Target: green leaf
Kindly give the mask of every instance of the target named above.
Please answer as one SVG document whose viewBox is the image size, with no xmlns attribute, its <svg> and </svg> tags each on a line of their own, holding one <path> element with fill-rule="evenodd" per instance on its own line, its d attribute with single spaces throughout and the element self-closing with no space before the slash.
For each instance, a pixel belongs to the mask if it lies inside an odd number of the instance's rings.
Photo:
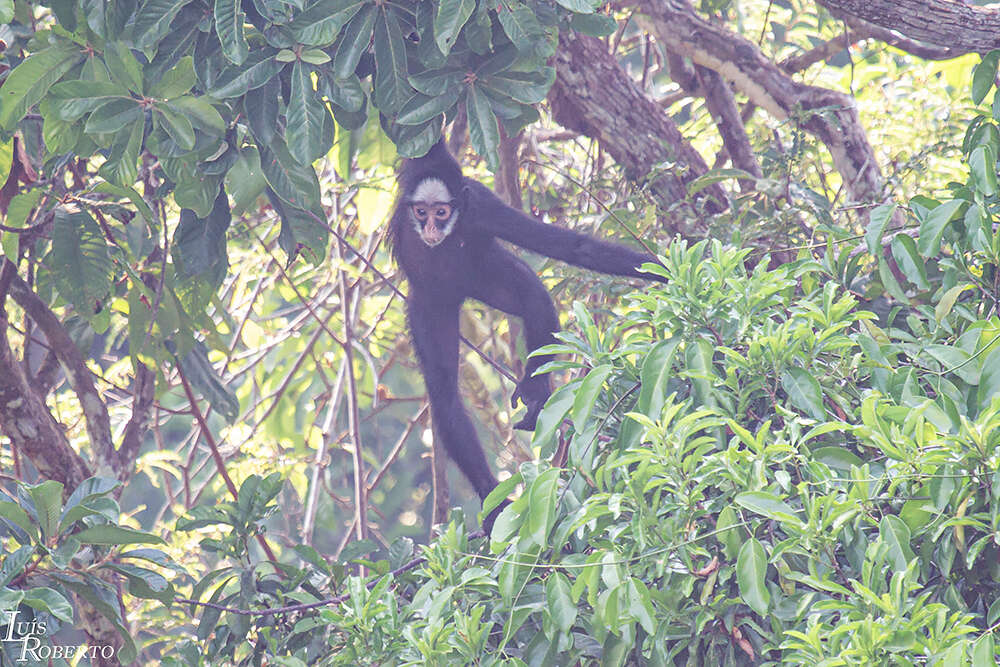
<svg viewBox="0 0 1000 667">
<path fill-rule="evenodd" d="M 326 257 L 326 247 L 330 232 L 323 223 L 325 220 L 322 208 L 315 208 L 310 211 L 289 205 L 274 194 L 270 187 L 267 191 L 269 199 L 281 218 L 282 224 L 279 236 L 279 244 L 291 261 L 301 252 L 305 251 L 308 260 L 315 265 L 319 265 Z"/>
<path fill-rule="evenodd" d="M 14 0 L 0 0 L 0 24 L 4 24 L 9 23 L 13 20 L 15 11 L 14 4 Z"/>
<path fill-rule="evenodd" d="M 981 411 L 986 409 L 994 398 L 1000 396 L 1000 346 L 996 346 L 984 359 L 979 383 L 977 399 L 979 408 Z"/>
<path fill-rule="evenodd" d="M 106 567 L 125 576 L 128 581 L 128 592 L 136 597 L 146 599 L 155 599 L 167 604 L 171 602 L 174 596 L 173 586 L 160 574 L 151 570 L 131 564 L 109 563 Z"/>
<path fill-rule="evenodd" d="M 499 167 L 499 131 L 496 117 L 487 99 L 477 86 L 469 86 L 466 105 L 471 143 L 479 155 L 486 159 L 487 163 L 492 171 L 496 171 Z"/>
<path fill-rule="evenodd" d="M 204 218 L 199 218 L 193 210 L 185 208 L 181 210 L 179 223 L 174 233 L 171 257 L 174 263 L 177 279 L 175 287 L 179 299 L 186 309 L 193 313 L 202 311 L 209 303 L 226 276 L 229 266 L 226 241 L 226 234 L 231 221 L 231 215 L 225 191 L 220 189 L 210 214 Z"/>
<path fill-rule="evenodd" d="M 953 199 L 938 206 L 931 210 L 921 223 L 917 246 L 920 253 L 925 258 L 934 256 L 940 251 L 941 241 L 946 226 L 967 201 L 960 199 Z"/>
<path fill-rule="evenodd" d="M 568 578 L 560 572 L 553 572 L 546 580 L 545 584 L 547 608 L 547 612 L 551 617 L 556 627 L 562 633 L 568 633 L 575 623 L 577 616 L 577 608 L 572 599 L 570 592 L 571 587 Z"/>
<path fill-rule="evenodd" d="M 0 128 L 10 133 L 32 106 L 42 99 L 51 86 L 57 82 L 63 75 L 84 58 L 77 44 L 59 41 L 56 45 L 29 56 L 10 72 L 0 88 Z"/>
<path fill-rule="evenodd" d="M 823 393 L 819 382 L 807 370 L 793 366 L 782 373 L 782 386 L 794 407 L 804 413 L 818 420 L 824 420 L 826 416 L 823 406 Z"/>
<path fill-rule="evenodd" d="M 252 91 L 248 91 L 244 100 L 244 107 L 251 131 L 258 144 L 270 144 L 275 134 L 275 130 L 278 125 L 278 114 L 279 110 L 278 97 L 280 93 L 280 81 L 276 77 L 262 86 Z"/>
<path fill-rule="evenodd" d="M 164 540 L 153 534 L 121 526 L 110 524 L 103 524 L 88 527 L 73 536 L 83 544 L 112 545 L 137 544 L 165 544 Z"/>
<path fill-rule="evenodd" d="M 170 30 L 170 26 L 178 12 L 192 0 L 146 0 L 136 14 L 133 27 L 133 35 L 137 45 L 142 49 L 154 47 Z"/>
<path fill-rule="evenodd" d="M 481 84 L 519 102 L 527 104 L 536 104 L 544 100 L 555 79 L 555 68 L 545 67 L 539 72 L 530 74 L 508 71 L 484 78 Z"/>
<path fill-rule="evenodd" d="M 96 81 L 72 80 L 55 84 L 50 90 L 50 95 L 54 101 L 53 107 L 57 118 L 66 121 L 75 121 L 85 114 L 114 99 L 131 100 L 128 89 L 121 85 L 114 82 Z"/>
<path fill-rule="evenodd" d="M 458 100 L 462 88 L 456 87 L 449 92 L 431 97 L 418 93 L 403 105 L 396 119 L 398 123 L 405 125 L 416 125 L 424 123 L 444 113 L 452 108 Z"/>
<path fill-rule="evenodd" d="M 461 85 L 464 74 L 459 68 L 444 68 L 446 69 L 430 70 L 413 75 L 408 78 L 409 83 L 419 92 L 429 96 L 441 95 Z"/>
<path fill-rule="evenodd" d="M 385 114 L 394 115 L 412 95 L 412 89 L 407 81 L 408 71 L 404 38 L 398 21 L 393 11 L 385 7 L 379 14 L 379 18 L 376 22 L 374 36 L 374 54 L 376 66 L 376 74 L 374 95 L 377 107 Z"/>
<path fill-rule="evenodd" d="M 318 180 L 314 171 L 310 165 L 304 165 L 293 158 L 284 143 L 276 137 L 271 143 L 259 146 L 261 166 L 266 180 L 280 198 L 295 207 L 305 209 L 320 209 L 320 192 Z"/>
<path fill-rule="evenodd" d="M 761 491 L 740 493 L 733 499 L 737 504 L 753 512 L 780 522 L 787 522 L 801 526 L 801 522 L 795 512 L 789 505 L 773 494 Z"/>
<path fill-rule="evenodd" d="M 534 46 L 530 43 L 544 32 L 534 13 L 519 0 L 502 0 L 497 9 L 497 16 L 505 33 L 519 51 L 531 51 Z"/>
<path fill-rule="evenodd" d="M 971 88 L 972 100 L 977 105 L 982 102 L 986 95 L 993 86 L 996 78 L 998 66 L 998 60 L 1000 60 L 1000 51 L 994 50 L 983 56 L 981 62 L 976 65 L 973 72 Z"/>
<path fill-rule="evenodd" d="M 313 88 L 311 71 L 312 67 L 297 60 L 292 69 L 290 93 L 286 115 L 287 123 L 285 130 L 286 144 L 291 154 L 302 164 L 309 165 L 317 158 L 322 156 L 329 147 L 323 147 L 323 131 L 324 115 L 328 114 L 326 108 Z"/>
<path fill-rule="evenodd" d="M 277 50 L 258 47 L 251 51 L 244 63 L 240 66 L 229 66 L 220 72 L 209 94 L 218 99 L 222 99 L 239 97 L 254 89 L 264 85 L 279 73 L 285 65 L 274 58 Z"/>
<path fill-rule="evenodd" d="M 604 14 L 594 13 L 590 14 L 574 14 L 570 21 L 570 27 L 577 32 L 594 37 L 605 37 L 614 34 L 618 26 L 617 22 L 611 17 Z"/>
<path fill-rule="evenodd" d="M 321 81 L 323 85 L 322 90 L 332 104 L 348 112 L 358 112 L 363 109 L 366 98 L 364 91 L 357 76 L 353 74 L 345 79 L 334 79 L 327 69 L 323 68 Z"/>
<path fill-rule="evenodd" d="M 346 79 L 354 74 L 362 55 L 367 49 L 369 44 L 372 39 L 377 11 L 374 5 L 366 5 L 362 11 L 353 19 L 339 42 L 334 56 L 333 71 L 334 77 L 339 80 Z"/>
<path fill-rule="evenodd" d="M 190 351 L 178 360 L 182 371 L 190 382 L 209 403 L 229 424 L 233 424 L 239 413 L 239 402 L 234 393 L 222 383 L 208 357 L 207 347 L 200 341 L 196 341 Z"/>
<path fill-rule="evenodd" d="M 22 573 L 29 562 L 34 552 L 34 548 L 30 545 L 23 545 L 12 552 L 6 553 L 2 561 L 0 561 L 0 591 L 4 588 L 15 578 Z M 0 506 L 0 517 L 4 517 L 3 508 Z"/>
<path fill-rule="evenodd" d="M 134 55 L 126 45 L 120 42 L 110 42 L 105 46 L 104 60 L 113 80 L 126 87 L 131 91 L 141 95 L 143 91 L 142 69 Z"/>
<path fill-rule="evenodd" d="M 588 420 L 594 407 L 597 398 L 605 382 L 613 369 L 613 365 L 605 364 L 593 368 L 583 380 L 576 393 L 571 414 L 574 427 L 578 433 L 584 431 Z"/>
<path fill-rule="evenodd" d="M 74 611 L 72 605 L 64 596 L 54 589 L 45 587 L 36 587 L 26 591 L 21 603 L 40 611 L 47 612 L 65 623 L 71 624 L 74 619 Z"/>
<path fill-rule="evenodd" d="M 120 609 L 120 603 L 114 604 L 109 601 L 118 599 L 118 592 L 102 581 L 91 575 L 83 575 L 83 581 L 77 578 L 58 573 L 53 573 L 52 577 L 87 602 L 113 625 L 122 637 L 123 645 L 119 650 L 116 657 L 123 664 L 129 664 L 136 658 L 137 650 L 129 630 L 124 627 Z"/>
<path fill-rule="evenodd" d="M 565 8 L 575 13 L 586 14 L 592 13 L 594 10 L 592 3 L 588 0 L 556 0 L 556 3 Z"/>
<path fill-rule="evenodd" d="M 888 555 L 894 569 L 898 572 L 904 572 L 911 560 L 915 557 L 910 545 L 911 534 L 909 529 L 903 520 L 894 515 L 887 515 L 882 517 L 879 526 L 879 534 L 881 539 L 888 547 Z"/>
<path fill-rule="evenodd" d="M 157 82 L 149 87 L 149 96 L 168 100 L 187 93 L 197 84 L 197 76 L 194 69 L 192 56 L 187 55 L 181 58 L 171 69 L 167 70 Z"/>
<path fill-rule="evenodd" d="M 112 265 L 104 235 L 96 222 L 87 212 L 59 207 L 55 211 L 49 267 L 54 275 L 57 290 L 84 318 L 92 315 L 98 302 L 106 296 L 111 288 Z"/>
<path fill-rule="evenodd" d="M 766 616 L 770 601 L 770 593 L 766 585 L 767 558 L 764 546 L 757 540 L 751 537 L 740 549 L 736 566 L 737 581 L 741 597 L 748 606 L 761 616 Z"/>
<path fill-rule="evenodd" d="M 15 503 L 6 501 L 0 501 L 0 518 L 10 522 L 24 531 L 28 536 L 34 540 L 38 540 L 39 537 L 37 525 L 33 522 L 27 512 L 19 505 Z"/>
<path fill-rule="evenodd" d="M 301 60 L 306 63 L 314 65 L 322 65 L 331 62 L 332 58 L 328 54 L 321 50 L 317 49 L 306 49 L 301 54 Z"/>
<path fill-rule="evenodd" d="M 370 9 L 369 3 L 365 0 L 320 0 L 298 15 L 290 26 L 298 42 L 302 44 L 313 46 L 325 46 L 333 43 L 341 32 L 342 28 L 363 8 Z M 370 30 L 366 37 L 370 38 Z"/>
<path fill-rule="evenodd" d="M 907 234 L 897 234 L 892 238 L 891 247 L 893 255 L 900 269 L 907 279 L 919 289 L 925 290 L 930 288 L 927 278 L 925 263 L 918 253 L 916 242 Z"/>
<path fill-rule="evenodd" d="M 992 146 L 988 144 L 976 146 L 969 158 L 970 170 L 976 190 L 988 197 L 995 195 L 998 189 L 996 155 Z"/>
<path fill-rule="evenodd" d="M 129 98 L 114 98 L 99 107 L 90 115 L 84 129 L 88 134 L 107 134 L 116 133 L 136 121 L 142 119 L 143 111 L 137 100 Z"/>
<path fill-rule="evenodd" d="M 445 55 L 449 54 L 462 29 L 476 8 L 476 0 L 441 0 L 437 4 L 437 10 L 434 20 L 434 37 L 439 50 Z"/>
<path fill-rule="evenodd" d="M 226 125 L 224 119 L 212 104 L 204 97 L 196 97 L 184 95 L 159 104 L 160 108 L 169 109 L 178 114 L 184 115 L 194 127 L 206 131 L 209 135 L 220 136 L 226 131 Z"/>
<path fill-rule="evenodd" d="M 47 540 L 58 534 L 59 517 L 62 511 L 62 505 L 61 500 L 64 487 L 62 483 L 52 480 L 48 480 L 39 484 L 27 487 L 31 496 L 35 507 L 36 519 L 41 529 L 43 539 Z"/>
<path fill-rule="evenodd" d="M 236 65 L 242 65 L 249 53 L 249 48 L 244 33 L 245 15 L 241 8 L 241 0 L 214 0 L 214 15 L 217 33 L 221 43 L 223 52 L 227 59 Z"/>
<path fill-rule="evenodd" d="M 935 307 L 935 321 L 939 324 L 948 316 L 961 293 L 969 289 L 974 288 L 972 284 L 966 283 L 953 286 L 943 295 L 938 303 Z"/>
<path fill-rule="evenodd" d="M 870 211 L 869 222 L 865 235 L 866 246 L 870 254 L 877 257 L 881 255 L 881 242 L 886 228 L 895 213 L 896 207 L 895 203 L 887 203 L 876 207 Z"/>
<path fill-rule="evenodd" d="M 155 112 L 154 116 L 157 120 L 159 126 L 163 128 L 171 139 L 182 149 L 189 151 L 194 148 L 196 139 L 193 126 L 189 119 L 183 115 L 176 112 L 164 103 L 155 103 L 153 107 Z"/>
<path fill-rule="evenodd" d="M 973 646 L 971 658 L 971 667 L 996 667 L 997 663 L 996 658 L 996 652 L 994 640 L 992 634 L 988 633 L 983 633 L 975 642 Z"/>
</svg>

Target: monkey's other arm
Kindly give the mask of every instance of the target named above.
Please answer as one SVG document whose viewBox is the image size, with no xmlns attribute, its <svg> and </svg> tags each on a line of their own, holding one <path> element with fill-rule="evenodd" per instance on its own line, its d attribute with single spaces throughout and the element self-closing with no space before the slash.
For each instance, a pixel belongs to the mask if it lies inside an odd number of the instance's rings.
<svg viewBox="0 0 1000 667">
<path fill-rule="evenodd" d="M 607 274 L 633 277 L 666 283 L 666 278 L 650 273 L 639 272 L 638 267 L 647 262 L 657 263 L 654 257 L 617 244 L 605 242 L 585 234 L 540 222 L 507 205 L 488 187 L 470 178 L 465 178 L 467 212 L 471 213 L 469 223 L 476 228 L 530 251 L 580 267 Z"/>
</svg>

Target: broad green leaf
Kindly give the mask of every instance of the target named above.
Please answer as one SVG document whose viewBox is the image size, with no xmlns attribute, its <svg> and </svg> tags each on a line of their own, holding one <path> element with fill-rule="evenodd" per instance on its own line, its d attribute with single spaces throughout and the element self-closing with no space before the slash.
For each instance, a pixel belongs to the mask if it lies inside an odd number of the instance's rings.
<svg viewBox="0 0 1000 667">
<path fill-rule="evenodd" d="M 203 130 L 207 133 L 214 136 L 222 135 L 226 129 L 225 121 L 216 109 L 206 98 L 184 95 L 158 104 L 158 108 L 165 108 L 185 117 L 196 128 Z"/>
<path fill-rule="evenodd" d="M 318 180 L 314 171 L 310 165 L 304 165 L 294 159 L 282 141 L 276 137 L 271 143 L 259 146 L 261 165 L 265 179 L 279 197 L 293 206 L 307 210 L 320 208 L 320 192 Z"/>
<path fill-rule="evenodd" d="M 498 18 L 504 31 L 513 44 L 517 47 L 518 51 L 531 51 L 533 47 L 531 42 L 544 33 L 534 12 L 518 0 L 506 0 L 498 5 L 497 12 Z"/>
<path fill-rule="evenodd" d="M 741 597 L 748 606 L 761 616 L 767 616 L 770 600 L 770 593 L 766 585 L 767 559 L 764 547 L 758 540 L 751 538 L 740 549 L 736 566 L 737 581 Z"/>
<path fill-rule="evenodd" d="M 482 84 L 521 103 L 530 104 L 536 104 L 544 100 L 555 79 L 555 68 L 545 67 L 540 72 L 531 74 L 508 71 L 484 78 Z"/>
<path fill-rule="evenodd" d="M 950 221 L 967 202 L 961 199 L 953 199 L 938 206 L 930 211 L 920 224 L 920 231 L 917 246 L 920 253 L 925 258 L 935 256 L 940 250 L 941 240 L 946 226 Z"/>
<path fill-rule="evenodd" d="M 592 369 L 583 380 L 576 393 L 571 414 L 571 418 L 578 433 L 582 432 L 585 427 L 604 384 L 613 369 L 613 365 L 605 364 Z"/>
<path fill-rule="evenodd" d="M 542 546 L 547 545 L 547 538 L 555 518 L 559 476 L 559 469 L 550 468 L 539 475 L 537 479 L 532 483 L 527 491 L 528 495 L 528 513 L 527 520 L 522 531 L 522 537 L 529 540 L 535 545 Z"/>
<path fill-rule="evenodd" d="M 973 288 L 973 285 L 966 283 L 953 286 L 943 295 L 938 303 L 935 307 L 935 321 L 940 324 L 950 313 L 959 296 L 965 291 Z"/>
<path fill-rule="evenodd" d="M 879 535 L 881 539 L 888 547 L 889 558 L 894 569 L 898 572 L 904 572 L 914 556 L 910 543 L 911 536 L 910 531 L 903 520 L 894 515 L 887 515 L 882 517 L 879 526 Z"/>
<path fill-rule="evenodd" d="M 241 66 L 231 66 L 224 69 L 219 75 L 210 91 L 211 95 L 217 99 L 240 97 L 249 91 L 264 85 L 280 72 L 285 65 L 274 58 L 276 50 L 257 47 L 251 51 L 248 57 Z"/>
<path fill-rule="evenodd" d="M 794 407 L 815 419 L 822 420 L 826 418 L 823 403 L 823 393 L 819 382 L 806 370 L 792 365 L 782 373 L 782 386 Z"/>
<path fill-rule="evenodd" d="M 789 522 L 797 525 L 802 524 L 795 512 L 789 505 L 773 494 L 761 491 L 740 493 L 733 499 L 737 504 L 753 512 L 780 522 Z"/>
<path fill-rule="evenodd" d="M 57 82 L 63 75 L 84 58 L 79 46 L 73 43 L 60 41 L 56 45 L 29 56 L 9 73 L 0 88 L 0 128 L 10 133 L 32 106 L 42 99 L 51 86 Z"/>
<path fill-rule="evenodd" d="M 189 151 L 194 148 L 196 139 L 193 125 L 187 117 L 176 112 L 164 103 L 155 103 L 153 107 L 155 111 L 154 117 L 158 122 L 159 126 L 163 128 L 174 142 L 183 149 Z"/>
<path fill-rule="evenodd" d="M 103 524 L 88 527 L 73 536 L 83 544 L 115 545 L 134 544 L 165 544 L 164 540 L 153 534 L 121 526 L 110 524 Z"/>
<path fill-rule="evenodd" d="M 590 14 L 574 14 L 570 21 L 570 27 L 574 30 L 583 34 L 598 37 L 603 37 L 611 35 L 617 30 L 618 24 L 613 18 L 604 14 L 596 13 Z"/>
<path fill-rule="evenodd" d="M 223 52 L 227 59 L 236 65 L 242 65 L 249 53 L 249 47 L 245 37 L 244 30 L 245 15 L 241 7 L 241 0 L 214 0 L 214 15 L 217 33 L 221 43 Z"/>
<path fill-rule="evenodd" d="M 869 252 L 874 256 L 878 257 L 881 253 L 881 243 L 884 232 L 889 222 L 891 221 L 896 209 L 895 203 L 887 203 L 876 207 L 870 211 L 869 222 L 865 235 L 866 246 Z"/>
<path fill-rule="evenodd" d="M 995 641 L 994 643 L 993 635 L 987 632 L 982 634 L 975 642 L 973 646 L 971 658 L 971 667 L 997 667 Z"/>
<path fill-rule="evenodd" d="M 226 174 L 226 190 L 233 200 L 232 214 L 237 217 L 252 207 L 257 200 L 264 192 L 266 184 L 260 165 L 259 153 L 255 147 L 248 147 L 241 150 L 237 160 Z"/>
<path fill-rule="evenodd" d="M 305 210 L 288 204 L 273 194 L 273 190 L 268 187 L 267 192 L 269 199 L 281 218 L 281 227 L 279 235 L 279 244 L 291 261 L 301 252 L 305 254 L 308 260 L 316 266 L 326 258 L 326 248 L 329 237 L 322 208 L 318 207 L 311 210 Z"/>
<path fill-rule="evenodd" d="M 424 123 L 444 113 L 452 108 L 458 100 L 461 91 L 461 87 L 455 87 L 451 91 L 431 97 L 418 93 L 403 105 L 397 118 L 397 122 L 404 125 L 416 125 Z"/>
<path fill-rule="evenodd" d="M 374 41 L 374 55 L 377 70 L 375 84 L 374 97 L 379 110 L 386 114 L 394 115 L 412 95 L 412 90 L 407 80 L 408 72 L 404 37 L 394 11 L 386 7 L 381 10 L 375 24 Z"/>
<path fill-rule="evenodd" d="M 48 265 L 54 276 L 57 290 L 76 310 L 83 317 L 91 317 L 99 303 L 108 293 L 111 287 L 112 263 L 104 236 L 96 221 L 87 212 L 59 207 L 55 212 L 52 234 L 52 248 Z"/>
<path fill-rule="evenodd" d="M 448 68 L 436 70 L 430 70 L 410 76 L 408 82 L 419 92 L 429 96 L 435 96 L 444 94 L 453 89 L 461 86 L 464 73 L 459 68 Z"/>
<path fill-rule="evenodd" d="M 202 341 L 196 341 L 191 350 L 178 360 L 181 369 L 187 378 L 204 399 L 231 425 L 239 414 L 239 402 L 234 393 L 226 386 L 222 382 L 209 359 L 207 349 Z"/>
<path fill-rule="evenodd" d="M 119 650 L 116 658 L 123 664 L 130 664 L 137 657 L 137 649 L 129 631 L 123 624 L 122 614 L 120 608 L 120 604 L 112 604 L 110 600 L 118 600 L 118 592 L 112 588 L 106 583 L 89 574 L 82 575 L 82 579 L 60 573 L 53 573 L 53 578 L 91 605 L 95 610 L 109 621 L 119 633 L 123 641 L 123 645 Z"/>
<path fill-rule="evenodd" d="M 370 3 L 365 0 L 320 0 L 298 15 L 290 26 L 299 43 L 312 46 L 326 46 L 333 43 L 341 32 L 342 28 L 364 7 L 368 7 Z"/>
<path fill-rule="evenodd" d="M 964 381 L 972 385 L 977 385 L 980 381 L 980 369 L 977 363 L 969 363 L 970 353 L 958 347 L 940 344 L 927 344 L 925 348 L 926 353 L 941 364 L 941 370 L 948 374 L 955 374 Z"/>
<path fill-rule="evenodd" d="M 929 289 L 930 285 L 927 279 L 925 262 L 919 255 L 915 241 L 908 234 L 897 234 L 892 239 L 891 246 L 892 254 L 904 276 L 919 289 L 924 290 Z"/>
<path fill-rule="evenodd" d="M 10 23 L 14 16 L 14 0 L 0 0 L 0 24 Z M 73 28 L 67 28 L 71 30 Z"/>
<path fill-rule="evenodd" d="M 179 223 L 174 233 L 171 255 L 177 276 L 175 288 L 182 303 L 190 312 L 201 312 L 215 294 L 227 274 L 229 265 L 226 241 L 226 233 L 231 221 L 231 215 L 225 191 L 220 190 L 210 214 L 205 218 L 200 218 L 190 209 L 181 209 Z"/>
<path fill-rule="evenodd" d="M 440 0 L 437 4 L 437 9 L 434 20 L 434 38 L 439 49 L 445 56 L 449 54 L 462 29 L 476 8 L 476 0 Z"/>
<path fill-rule="evenodd" d="M 325 67 L 322 71 L 323 75 L 321 79 L 323 85 L 322 89 L 331 103 L 349 112 L 360 112 L 364 106 L 366 97 L 357 75 L 352 74 L 344 79 L 335 79 Z"/>
<path fill-rule="evenodd" d="M 74 612 L 73 607 L 67 599 L 56 590 L 46 587 L 35 587 L 25 591 L 22 603 L 40 611 L 49 613 L 63 622 L 70 625 L 74 619 Z"/>
<path fill-rule="evenodd" d="M 174 596 L 173 587 L 163 576 L 151 570 L 131 564 L 110 563 L 106 566 L 127 578 L 129 593 L 136 597 L 147 599 L 156 599 L 168 605 Z"/>
<path fill-rule="evenodd" d="M 92 134 L 107 134 L 116 133 L 132 123 L 143 118 L 143 111 L 137 100 L 131 99 L 114 98 L 94 110 L 85 125 L 85 132 Z"/>
<path fill-rule="evenodd" d="M 59 517 L 62 511 L 62 505 L 61 501 L 63 489 L 63 484 L 52 479 L 39 484 L 27 487 L 34 503 L 37 521 L 41 529 L 43 539 L 49 539 L 58 534 Z"/>
<path fill-rule="evenodd" d="M 556 0 L 556 3 L 573 12 L 583 14 L 588 14 L 594 11 L 593 3 L 588 0 Z"/>
<path fill-rule="evenodd" d="M 37 526 L 31 519 L 27 512 L 19 505 L 15 503 L 6 501 L 0 501 L 0 518 L 8 521 L 20 528 L 31 538 L 37 540 L 39 536 Z"/>
<path fill-rule="evenodd" d="M 987 355 L 983 362 L 978 391 L 978 405 L 980 410 L 985 410 L 990 404 L 992 400 L 1000 395 L 1000 346 L 997 346 Z"/>
<path fill-rule="evenodd" d="M 23 545 L 11 552 L 6 553 L 2 561 L 0 561 L 0 591 L 4 588 L 15 578 L 21 574 L 31 559 L 35 549 L 30 545 Z M 4 517 L 2 509 L 0 507 L 0 517 Z"/>
<path fill-rule="evenodd" d="M 192 0 L 145 0 L 136 14 L 133 27 L 133 35 L 137 45 L 143 49 L 154 47 L 169 31 L 174 18 L 183 7 Z"/>
<path fill-rule="evenodd" d="M 568 633 L 577 619 L 577 608 L 572 599 L 570 589 L 570 583 L 566 576 L 560 572 L 553 572 L 546 580 L 545 584 L 546 594 L 547 610 L 556 626 L 563 633 Z"/>
<path fill-rule="evenodd" d="M 247 92 L 244 101 L 244 107 L 251 131 L 258 145 L 271 143 L 278 125 L 280 82 L 276 77 L 260 87 Z"/>
<path fill-rule="evenodd" d="M 193 60 L 192 56 L 184 56 L 155 83 L 149 86 L 149 96 L 162 99 L 171 99 L 187 93 L 192 89 L 197 82 L 197 76 L 194 70 Z"/>
<path fill-rule="evenodd" d="M 65 121 L 75 121 L 87 113 L 114 99 L 131 100 L 128 89 L 118 83 L 99 81 L 72 80 L 55 84 L 50 90 L 50 96 L 56 101 L 53 105 L 56 117 Z"/>
<path fill-rule="evenodd" d="M 976 146 L 969 158 L 970 170 L 976 189 L 984 195 L 990 197 L 996 194 L 998 189 L 996 154 L 992 146 L 988 144 Z"/>
<path fill-rule="evenodd" d="M 323 127 L 324 117 L 328 112 L 313 87 L 312 80 L 312 67 L 297 60 L 292 69 L 290 92 L 287 110 L 287 124 L 285 130 L 286 144 L 291 154 L 302 164 L 309 165 L 324 153 L 323 146 Z"/>
<path fill-rule="evenodd" d="M 499 130 L 496 117 L 487 99 L 477 86 L 469 86 L 466 101 L 466 105 L 471 143 L 479 155 L 486 159 L 487 163 L 492 171 L 496 171 L 499 167 Z"/>
<path fill-rule="evenodd" d="M 971 92 L 973 102 L 978 105 L 984 99 L 986 95 L 993 86 L 997 75 L 998 67 L 998 60 L 1000 60 L 1000 51 L 994 50 L 986 54 L 979 63 L 975 66 L 972 77 Z"/>
<path fill-rule="evenodd" d="M 129 47 L 120 42 L 111 42 L 106 45 L 104 55 L 105 63 L 114 81 L 126 87 L 131 91 L 141 95 L 143 91 L 142 69 Z"/>
<path fill-rule="evenodd" d="M 336 79 L 346 79 L 354 74 L 362 55 L 368 47 L 373 35 L 376 15 L 380 14 L 373 5 L 366 5 L 362 11 L 353 19 L 344 34 L 339 41 L 334 57 L 333 66 L 333 74 Z"/>
</svg>

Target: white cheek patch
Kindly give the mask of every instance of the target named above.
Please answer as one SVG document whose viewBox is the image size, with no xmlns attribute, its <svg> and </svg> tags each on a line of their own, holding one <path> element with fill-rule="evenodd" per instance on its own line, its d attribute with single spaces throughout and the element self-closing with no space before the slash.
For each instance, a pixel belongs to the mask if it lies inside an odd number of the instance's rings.
<svg viewBox="0 0 1000 667">
<path fill-rule="evenodd" d="M 421 181 L 414 190 L 410 198 L 411 203 L 421 203 L 426 204 L 430 207 L 436 204 L 450 203 L 452 196 L 444 182 L 440 179 L 431 177 Z M 418 234 L 427 246 L 433 247 L 441 243 L 453 230 L 460 212 L 453 208 L 451 216 L 443 223 L 433 223 L 429 222 L 425 225 L 411 215 L 411 220 Z"/>
</svg>

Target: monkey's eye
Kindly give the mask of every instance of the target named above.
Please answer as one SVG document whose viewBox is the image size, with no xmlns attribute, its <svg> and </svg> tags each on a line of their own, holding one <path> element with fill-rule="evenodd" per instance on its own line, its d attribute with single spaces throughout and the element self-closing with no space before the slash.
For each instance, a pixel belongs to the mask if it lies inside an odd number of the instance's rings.
<svg viewBox="0 0 1000 667">
<path fill-rule="evenodd" d="M 436 220 L 440 221 L 444 221 L 451 217 L 452 213 L 452 209 L 450 205 L 444 204 L 436 207 L 434 211 L 434 216 Z"/>
<path fill-rule="evenodd" d="M 427 208 L 421 205 L 412 205 L 412 214 L 418 221 L 422 222 L 426 222 L 428 216 L 428 212 Z"/>
</svg>

